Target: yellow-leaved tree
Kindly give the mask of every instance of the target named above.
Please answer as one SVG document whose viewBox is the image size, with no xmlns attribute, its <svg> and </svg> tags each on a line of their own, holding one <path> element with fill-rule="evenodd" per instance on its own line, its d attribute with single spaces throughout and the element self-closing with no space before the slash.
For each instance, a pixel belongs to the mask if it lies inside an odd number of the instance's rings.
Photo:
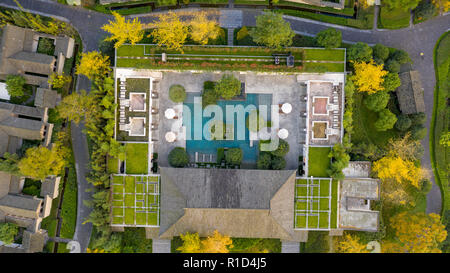
<svg viewBox="0 0 450 273">
<path fill-rule="evenodd" d="M 109 56 L 102 55 L 99 51 L 92 51 L 91 52 L 83 53 L 81 55 L 81 59 L 79 64 L 77 64 L 76 70 L 76 74 L 82 74 L 86 76 L 90 79 L 93 79 L 98 77 L 102 77 L 107 74 L 111 70 L 110 65 Z"/>
<path fill-rule="evenodd" d="M 167 12 L 169 13 L 159 14 L 158 17 L 159 20 L 150 26 L 155 27 L 155 28 L 150 35 L 154 38 L 155 42 L 160 46 L 164 45 L 169 49 L 177 50 L 183 53 L 182 47 L 184 44 L 188 35 L 188 27 L 186 23 L 182 22 L 176 13 L 172 12 Z"/>
<path fill-rule="evenodd" d="M 187 232 L 185 235 L 181 234 L 180 236 L 183 241 L 183 243 L 177 250 L 183 253 L 199 253 L 201 249 L 201 241 L 198 233 L 191 233 Z"/>
<path fill-rule="evenodd" d="M 383 70 L 383 64 L 376 65 L 372 59 L 369 63 L 363 62 L 353 62 L 355 73 L 352 77 L 353 82 L 357 87 L 358 92 L 367 92 L 368 94 L 372 94 L 384 90 L 383 84 L 384 80 L 384 76 L 388 75 L 388 71 Z"/>
<path fill-rule="evenodd" d="M 206 45 L 210 39 L 214 40 L 219 36 L 221 29 L 217 21 L 213 20 L 209 20 L 205 12 L 200 12 L 189 22 L 191 32 L 190 33 L 191 38 L 195 41 L 203 45 Z"/>
<path fill-rule="evenodd" d="M 127 42 L 134 44 L 142 40 L 144 33 L 143 26 L 138 19 L 137 17 L 132 20 L 127 20 L 119 14 L 113 11 L 114 21 L 109 20 L 109 24 L 101 26 L 103 30 L 110 33 L 112 35 L 104 40 L 109 41 L 116 41 L 113 47 L 117 48 L 121 45 Z"/>
<path fill-rule="evenodd" d="M 419 213 L 403 212 L 396 215 L 390 219 L 391 226 L 395 231 L 396 240 L 382 244 L 382 251 L 386 253 L 441 253 L 441 250 L 438 248 L 439 244 L 445 240 L 447 236 L 447 232 L 444 225 L 441 222 L 440 215 L 432 213 L 426 214 L 421 212 Z"/>
<path fill-rule="evenodd" d="M 68 152 L 67 148 L 63 147 L 58 143 L 54 143 L 52 148 L 50 149 L 44 146 L 34 147 L 27 149 L 24 157 L 19 161 L 18 166 L 21 173 L 25 176 L 31 177 L 35 179 L 41 180 L 50 175 L 60 175 L 62 172 L 66 164 L 65 158 L 68 158 Z"/>
<path fill-rule="evenodd" d="M 450 1 L 448 0 L 432 0 L 432 3 L 437 7 L 440 12 L 446 12 L 450 10 Z"/>
<path fill-rule="evenodd" d="M 94 118 L 97 113 L 97 107 L 95 99 L 93 95 L 88 95 L 85 90 L 81 90 L 79 94 L 75 92 L 69 95 L 64 97 L 61 102 L 56 108 L 60 117 L 64 119 L 69 119 L 77 124 L 81 121 L 90 121 Z"/>
<path fill-rule="evenodd" d="M 202 246 L 202 253 L 228 253 L 229 249 L 233 247 L 232 243 L 232 239 L 228 236 L 224 235 L 221 235 L 216 229 L 213 233 L 213 235 L 209 236 L 201 242 Z"/>
<path fill-rule="evenodd" d="M 183 241 L 183 245 L 176 249 L 184 253 L 228 253 L 229 249 L 233 247 L 232 243 L 232 239 L 228 236 L 222 235 L 216 230 L 215 230 L 212 235 L 202 240 L 200 238 L 198 233 L 191 233 L 187 232 L 185 235 L 181 234 L 180 236 Z"/>
<path fill-rule="evenodd" d="M 368 253 L 367 247 L 366 245 L 361 243 L 358 238 L 347 233 L 343 236 L 343 237 L 338 239 L 336 247 L 336 251 L 339 253 Z"/>
</svg>

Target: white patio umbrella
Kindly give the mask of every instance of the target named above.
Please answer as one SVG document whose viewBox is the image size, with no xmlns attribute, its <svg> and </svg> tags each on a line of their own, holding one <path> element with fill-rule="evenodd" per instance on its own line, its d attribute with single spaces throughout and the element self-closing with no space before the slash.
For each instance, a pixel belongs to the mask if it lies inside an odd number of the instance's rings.
<svg viewBox="0 0 450 273">
<path fill-rule="evenodd" d="M 277 134 L 279 138 L 284 139 L 286 139 L 287 138 L 289 134 L 288 130 L 283 128 L 284 129 L 280 129 Z"/>
<path fill-rule="evenodd" d="M 176 134 L 172 132 L 168 132 L 165 134 L 165 138 L 167 142 L 174 142 L 176 139 Z"/>
<path fill-rule="evenodd" d="M 292 110 L 292 105 L 289 103 L 284 103 L 281 108 L 282 112 L 286 114 L 290 113 Z"/>
<path fill-rule="evenodd" d="M 176 114 L 174 109 L 170 108 L 168 108 L 165 112 L 165 117 L 168 119 L 172 119 L 174 118 Z"/>
</svg>

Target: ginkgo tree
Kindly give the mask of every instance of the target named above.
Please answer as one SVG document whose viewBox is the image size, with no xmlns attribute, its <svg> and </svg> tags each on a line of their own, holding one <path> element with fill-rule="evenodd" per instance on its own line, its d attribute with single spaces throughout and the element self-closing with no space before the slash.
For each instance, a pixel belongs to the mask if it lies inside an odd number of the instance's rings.
<svg viewBox="0 0 450 273">
<path fill-rule="evenodd" d="M 183 245 L 176 249 L 184 253 L 228 253 L 231 248 L 233 247 L 232 243 L 232 239 L 228 236 L 220 234 L 216 229 L 213 234 L 202 240 L 200 238 L 198 233 L 186 233 L 185 235 L 181 234 L 180 236 L 183 241 Z"/>
<path fill-rule="evenodd" d="M 388 74 L 388 71 L 383 70 L 383 64 L 379 65 L 375 64 L 373 60 L 368 61 L 370 62 L 354 62 L 353 64 L 355 73 L 352 77 L 353 82 L 357 87 L 358 92 L 367 92 L 368 94 L 372 94 L 385 89 L 383 85 L 384 81 L 384 77 Z"/>
<path fill-rule="evenodd" d="M 346 233 L 343 237 L 338 239 L 336 246 L 336 251 L 339 253 L 368 253 L 367 245 L 361 243 L 357 236 L 352 236 L 352 235 L 348 233 Z"/>
<path fill-rule="evenodd" d="M 189 23 L 190 31 L 190 35 L 193 40 L 203 45 L 206 45 L 210 39 L 213 40 L 217 38 L 220 34 L 221 29 L 217 21 L 208 19 L 205 12 L 200 12 L 195 15 L 193 19 Z"/>
<path fill-rule="evenodd" d="M 57 175 L 61 174 L 63 170 L 66 165 L 66 158 L 68 158 L 68 150 L 66 147 L 62 147 L 59 143 L 54 143 L 51 149 L 44 146 L 32 147 L 27 150 L 24 157 L 19 161 L 18 166 L 21 173 L 25 176 L 40 180 L 43 179 L 49 175 Z"/>
<path fill-rule="evenodd" d="M 160 46 L 165 45 L 169 49 L 180 51 L 182 54 L 183 52 L 182 48 L 188 36 L 188 25 L 184 22 L 182 22 L 177 14 L 173 12 L 167 12 L 169 13 L 159 14 L 158 17 L 158 21 L 150 26 L 154 27 L 153 31 L 151 32 L 150 36 L 154 38 L 155 42 Z"/>
<path fill-rule="evenodd" d="M 90 79 L 99 78 L 103 77 L 110 72 L 111 68 L 110 67 L 110 63 L 109 56 L 102 55 L 99 51 L 92 51 L 91 52 L 83 53 L 81 55 L 81 59 L 79 64 L 77 64 L 76 70 L 76 74 L 82 74 L 86 76 Z"/>
<path fill-rule="evenodd" d="M 103 25 L 102 28 L 105 31 L 110 33 L 111 35 L 104 40 L 107 41 L 116 41 L 113 47 L 117 48 L 121 45 L 127 42 L 131 43 L 133 45 L 142 40 L 144 36 L 143 26 L 137 17 L 132 20 L 127 20 L 122 16 L 116 12 L 112 12 L 115 20 L 113 21 L 109 20 L 109 24 Z"/>
<path fill-rule="evenodd" d="M 440 216 L 434 213 L 426 214 L 422 212 L 415 213 L 409 212 L 402 212 L 390 218 L 390 226 L 394 229 L 396 240 L 387 242 L 381 245 L 383 252 L 394 253 L 439 253 L 443 252 L 439 248 L 439 244 L 445 240 L 447 236 L 447 232 L 444 225 L 441 222 Z"/>
</svg>

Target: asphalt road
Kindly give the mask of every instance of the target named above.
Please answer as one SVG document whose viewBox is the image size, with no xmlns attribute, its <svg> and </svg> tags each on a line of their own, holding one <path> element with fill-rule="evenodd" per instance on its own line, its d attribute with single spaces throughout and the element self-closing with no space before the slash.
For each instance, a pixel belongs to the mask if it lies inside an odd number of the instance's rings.
<svg viewBox="0 0 450 273">
<path fill-rule="evenodd" d="M 420 72 L 424 90 L 427 119 L 426 125 L 429 130 L 433 104 L 433 95 L 435 84 L 435 77 L 433 61 L 433 49 L 438 39 L 445 31 L 449 30 L 450 22 L 450 15 L 446 14 L 411 27 L 397 30 L 361 30 L 288 16 L 284 16 L 291 24 L 292 29 L 300 34 L 312 36 L 329 27 L 340 29 L 344 42 L 354 42 L 361 41 L 370 44 L 381 43 L 388 46 L 406 50 L 413 61 L 413 68 Z M 48 0 L 19 0 L 22 6 L 28 11 L 68 21 L 77 29 L 82 38 L 84 51 L 98 50 L 99 41 L 106 35 L 101 26 L 107 23 L 111 16 L 78 7 L 64 5 Z M 86 181 L 85 176 L 89 159 L 86 138 L 82 131 L 82 127 L 72 126 L 72 133 L 73 145 L 77 167 L 77 172 L 79 187 L 77 223 L 75 237 L 79 240 L 83 250 L 88 245 L 92 226 L 88 224 L 82 225 L 90 211 L 84 206 L 82 200 L 90 200 L 90 194 L 84 191 L 91 187 Z M 433 186 L 427 198 L 427 212 L 441 213 L 441 193 L 433 178 Z M 250 9 L 244 10 L 243 25 L 255 25 L 255 16 L 260 14 L 261 10 Z M 421 165 L 431 171 L 429 148 L 429 138 L 428 134 L 422 142 L 425 151 Z M 90 82 L 85 78 L 80 78 L 77 90 L 90 90 Z M 16 6 L 13 0 L 1 0 L 0 5 L 11 8 Z M 153 20 L 154 16 L 144 15 L 138 17 L 144 22 L 149 22 Z M 419 56 L 422 51 L 424 56 Z"/>
</svg>

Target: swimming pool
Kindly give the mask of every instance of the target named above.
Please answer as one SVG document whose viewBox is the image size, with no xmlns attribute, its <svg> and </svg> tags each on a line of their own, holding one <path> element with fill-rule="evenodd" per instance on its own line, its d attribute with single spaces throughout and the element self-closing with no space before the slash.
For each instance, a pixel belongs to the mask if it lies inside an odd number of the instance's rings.
<svg viewBox="0 0 450 273">
<path fill-rule="evenodd" d="M 194 98 L 202 95 L 199 93 L 188 93 L 184 105 L 189 108 L 190 111 L 183 111 L 183 124 L 186 128 L 187 139 L 186 142 L 186 151 L 192 158 L 195 152 L 206 154 L 210 154 L 217 155 L 217 148 L 240 148 L 243 152 L 243 163 L 252 164 L 256 162 L 259 151 L 258 148 L 259 141 L 253 141 L 252 146 L 250 146 L 249 131 L 245 125 L 245 138 L 238 138 L 238 117 L 242 122 L 242 116 L 234 115 L 234 138 L 231 140 L 208 140 L 203 133 L 204 127 L 215 116 L 209 117 L 202 116 L 202 112 L 194 113 Z M 229 107 L 243 106 L 244 108 L 250 105 L 254 105 L 257 109 L 261 105 L 266 105 L 270 107 L 272 99 L 272 94 L 247 94 L 245 100 L 218 100 L 217 105 L 223 110 L 223 122 L 226 123 L 226 108 Z M 267 120 L 270 121 L 270 111 L 269 111 Z M 189 120 L 193 121 L 196 120 L 202 122 L 189 122 Z M 245 113 L 245 117 L 246 119 L 249 113 Z M 189 117 L 185 115 L 191 115 Z"/>
</svg>

